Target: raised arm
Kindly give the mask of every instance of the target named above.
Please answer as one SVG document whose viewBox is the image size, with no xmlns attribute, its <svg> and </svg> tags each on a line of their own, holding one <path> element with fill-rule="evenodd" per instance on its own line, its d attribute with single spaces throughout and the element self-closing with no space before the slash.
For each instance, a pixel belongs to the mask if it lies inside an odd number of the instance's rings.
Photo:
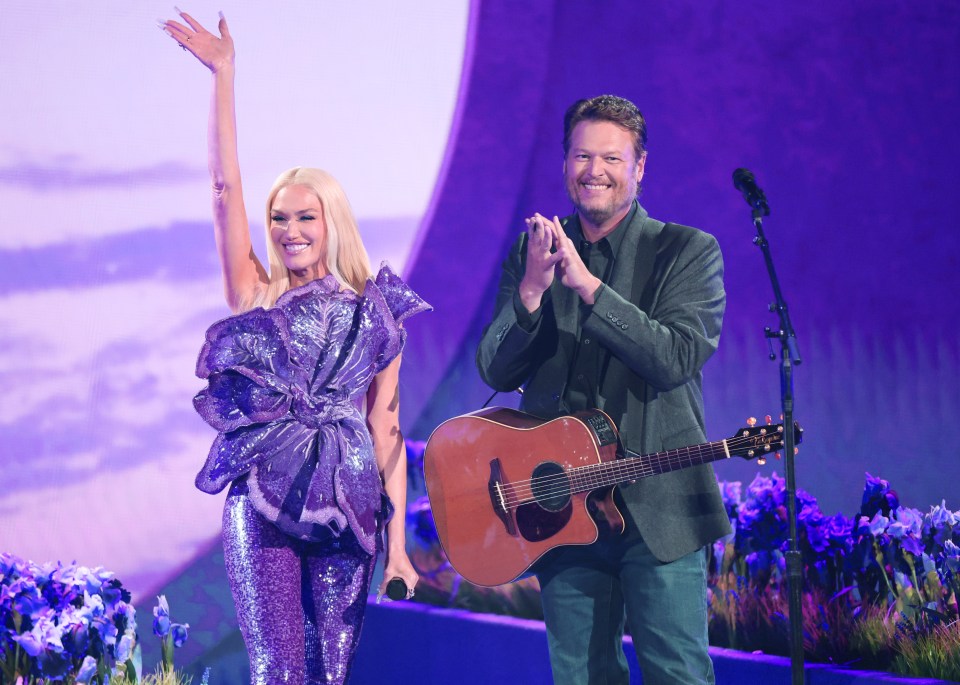
<svg viewBox="0 0 960 685">
<path fill-rule="evenodd" d="M 418 582 L 418 576 L 409 559 L 406 550 L 405 523 L 407 484 L 407 466 L 405 446 L 399 423 L 399 378 L 400 356 L 376 376 L 370 386 L 367 396 L 367 420 L 381 477 L 384 483 L 384 488 L 394 508 L 394 515 L 387 525 L 386 553 L 383 578 L 379 591 L 383 595 L 387 584 L 394 577 L 402 578 L 410 591 Z"/>
<path fill-rule="evenodd" d="M 212 183 L 215 237 L 223 271 L 226 301 L 234 313 L 253 300 L 256 292 L 268 282 L 267 273 L 253 251 L 243 197 L 237 146 L 234 85 L 235 67 L 234 44 L 225 19 L 221 13 L 218 28 L 221 37 L 214 36 L 188 14 L 180 12 L 180 16 L 186 24 L 171 20 L 161 23 L 161 28 L 210 70 L 213 84 L 208 129 L 208 162 Z"/>
</svg>

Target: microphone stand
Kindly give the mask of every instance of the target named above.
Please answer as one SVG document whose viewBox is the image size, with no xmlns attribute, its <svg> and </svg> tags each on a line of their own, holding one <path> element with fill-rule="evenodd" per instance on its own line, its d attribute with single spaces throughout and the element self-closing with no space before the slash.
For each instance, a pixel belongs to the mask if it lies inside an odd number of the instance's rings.
<svg viewBox="0 0 960 685">
<path fill-rule="evenodd" d="M 786 493 L 789 523 L 789 549 L 785 554 L 789 599 L 789 624 L 792 685 L 804 685 L 804 661 L 802 615 L 802 595 L 803 569 L 798 544 L 794 457 L 795 453 L 793 375 L 793 367 L 801 363 L 796 337 L 780 287 L 770 252 L 769 244 L 764 235 L 762 225 L 762 216 L 770 214 L 764 198 L 762 202 L 750 203 L 753 208 L 752 215 L 757 234 L 753 242 L 761 249 L 773 289 L 775 300 L 769 309 L 779 315 L 779 330 L 774 331 L 769 327 L 764 328 L 765 338 L 781 340 L 780 378 L 781 382 L 781 402 L 785 433 L 784 461 L 786 476 Z M 771 350 L 770 359 L 776 358 Z"/>
</svg>

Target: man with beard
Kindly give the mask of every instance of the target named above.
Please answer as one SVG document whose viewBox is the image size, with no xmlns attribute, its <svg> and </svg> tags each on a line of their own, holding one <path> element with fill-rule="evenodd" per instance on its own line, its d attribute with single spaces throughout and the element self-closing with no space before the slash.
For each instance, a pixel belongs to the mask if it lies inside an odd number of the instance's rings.
<svg viewBox="0 0 960 685">
<path fill-rule="evenodd" d="M 525 386 L 521 409 L 545 419 L 592 408 L 601 409 L 614 420 L 626 449 L 646 454 L 705 442 L 700 370 L 717 348 L 725 304 L 722 257 L 716 239 L 694 228 L 656 221 L 636 201 L 646 162 L 646 124 L 635 104 L 622 98 L 606 95 L 574 103 L 565 113 L 563 179 L 576 213 L 562 219 L 534 214 L 504 263 L 493 320 L 483 332 L 477 355 L 479 372 L 490 386 L 502 392 Z M 627 619 L 645 683 L 714 683 L 713 667 L 707 651 L 706 545 L 731 531 L 711 465 L 704 465 L 648 478 L 615 489 L 614 498 L 626 524 L 623 533 L 599 522 L 599 539 L 591 545 L 557 547 L 546 554 L 533 566 L 540 585 L 555 683 L 628 683 L 630 673 L 620 644 Z"/>
</svg>

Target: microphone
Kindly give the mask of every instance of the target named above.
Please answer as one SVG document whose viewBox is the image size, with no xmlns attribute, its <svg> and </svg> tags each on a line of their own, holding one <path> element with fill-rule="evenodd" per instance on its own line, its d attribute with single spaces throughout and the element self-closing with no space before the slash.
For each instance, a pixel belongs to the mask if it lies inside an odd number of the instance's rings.
<svg viewBox="0 0 960 685">
<path fill-rule="evenodd" d="M 754 210 L 754 217 L 767 216 L 771 213 L 765 196 L 763 192 L 759 187 L 753 174 L 748 170 L 744 168 L 738 168 L 733 173 L 734 188 L 741 192 L 745 200 Z"/>
<path fill-rule="evenodd" d="M 403 578 L 395 577 L 389 581 L 386 587 L 386 594 L 389 599 L 396 601 L 406 599 L 408 594 L 408 590 Z"/>
</svg>

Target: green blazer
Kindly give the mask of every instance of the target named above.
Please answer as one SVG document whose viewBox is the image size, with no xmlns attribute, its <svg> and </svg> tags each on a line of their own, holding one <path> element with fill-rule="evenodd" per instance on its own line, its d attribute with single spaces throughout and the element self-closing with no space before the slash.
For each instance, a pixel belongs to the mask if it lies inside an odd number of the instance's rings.
<svg viewBox="0 0 960 685">
<path fill-rule="evenodd" d="M 694 228 L 656 221 L 641 206 L 627 225 L 608 283 L 601 288 L 583 323 L 583 334 L 602 346 L 597 406 L 614 419 L 626 449 L 645 454 L 706 442 L 700 370 L 717 348 L 725 305 L 722 257 L 716 239 Z M 526 233 L 518 238 L 503 265 L 494 318 L 484 330 L 477 353 L 477 365 L 483 380 L 496 390 L 507 391 L 524 386 L 521 409 L 547 419 L 563 414 L 562 400 L 577 342 L 581 303 L 579 296 L 556 280 L 544 298 L 539 317 L 528 331 L 518 321 L 518 312 L 523 312 L 517 289 L 525 269 Z M 654 555 L 663 562 L 674 560 L 728 534 L 731 530 L 712 467 L 706 464 L 645 479 L 621 488 L 626 517 L 633 520 Z M 561 220 L 569 236 L 575 235 L 575 215 Z"/>
</svg>

